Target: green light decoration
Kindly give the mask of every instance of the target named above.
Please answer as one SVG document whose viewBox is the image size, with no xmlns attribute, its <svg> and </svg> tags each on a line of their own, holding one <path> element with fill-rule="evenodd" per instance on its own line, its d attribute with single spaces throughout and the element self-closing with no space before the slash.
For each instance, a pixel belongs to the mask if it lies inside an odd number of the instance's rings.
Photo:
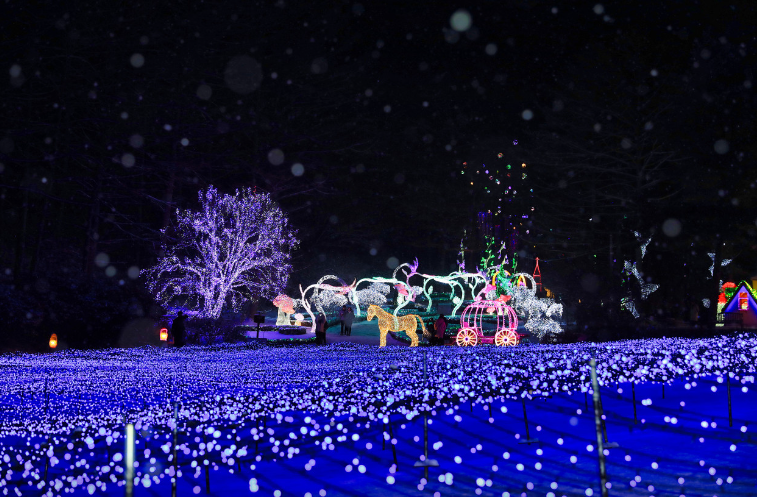
<svg viewBox="0 0 757 497">
<path fill-rule="evenodd" d="M 500 258 L 503 250 L 505 249 L 505 243 L 503 242 L 497 251 L 496 249 L 496 243 L 494 237 L 486 235 L 485 237 L 486 246 L 480 260 L 480 270 L 484 272 L 487 277 L 491 277 L 495 272 L 499 270 L 502 264 L 506 264 L 507 257 L 505 256 L 504 260 L 498 265 L 495 265 L 496 259 Z"/>
<path fill-rule="evenodd" d="M 512 295 L 512 291 L 511 274 L 505 270 L 500 269 L 500 270 L 496 272 L 493 278 L 493 282 L 497 295 L 497 296 L 504 295 Z"/>
</svg>

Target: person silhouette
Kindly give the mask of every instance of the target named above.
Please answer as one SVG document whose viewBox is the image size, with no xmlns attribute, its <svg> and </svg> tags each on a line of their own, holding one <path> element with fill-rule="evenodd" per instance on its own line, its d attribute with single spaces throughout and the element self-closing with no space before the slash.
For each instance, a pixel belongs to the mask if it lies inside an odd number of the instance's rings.
<svg viewBox="0 0 757 497">
<path fill-rule="evenodd" d="M 326 334 L 327 320 L 324 314 L 318 312 L 315 325 L 316 340 L 316 344 L 326 345 Z"/>
<path fill-rule="evenodd" d="M 345 316 L 347 312 L 347 306 L 343 305 L 340 310 L 339 312 L 340 328 L 340 335 L 345 335 L 345 328 L 346 330 L 345 321 Z"/>
<path fill-rule="evenodd" d="M 187 318 L 183 311 L 179 311 L 176 317 L 173 321 L 171 327 L 171 333 L 174 338 L 174 347 L 183 347 L 186 343 L 186 333 L 185 322 Z"/>
<path fill-rule="evenodd" d="M 445 333 L 448 323 L 448 322 L 444 314 L 440 314 L 438 319 L 435 321 L 435 326 L 437 341 L 440 345 L 444 345 Z"/>
<path fill-rule="evenodd" d="M 353 322 L 355 317 L 352 308 L 348 307 L 345 313 L 343 318 L 344 330 L 344 335 L 350 336 Z"/>
</svg>

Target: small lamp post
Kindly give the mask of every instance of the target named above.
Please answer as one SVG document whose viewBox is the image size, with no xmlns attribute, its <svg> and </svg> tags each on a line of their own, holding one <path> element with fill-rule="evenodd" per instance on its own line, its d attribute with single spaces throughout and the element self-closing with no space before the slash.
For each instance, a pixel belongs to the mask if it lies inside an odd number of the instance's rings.
<svg viewBox="0 0 757 497">
<path fill-rule="evenodd" d="M 50 337 L 49 341 L 49 345 L 50 349 L 54 349 L 57 347 L 58 343 L 58 341 L 57 334 L 53 333 Z"/>
<path fill-rule="evenodd" d="M 260 324 L 265 322 L 265 316 L 260 314 L 256 314 L 253 318 L 254 323 L 258 324 L 257 325 L 257 331 L 256 338 L 259 339 L 260 325 Z"/>
</svg>

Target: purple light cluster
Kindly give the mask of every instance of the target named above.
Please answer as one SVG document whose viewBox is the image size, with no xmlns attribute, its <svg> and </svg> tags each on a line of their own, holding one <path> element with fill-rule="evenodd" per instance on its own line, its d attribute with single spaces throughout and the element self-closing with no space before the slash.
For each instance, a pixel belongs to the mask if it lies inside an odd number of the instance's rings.
<svg viewBox="0 0 757 497">
<path fill-rule="evenodd" d="M 259 297 L 271 300 L 285 288 L 291 268 L 290 251 L 298 245 L 295 231 L 290 227 L 286 216 L 267 193 L 256 193 L 248 188 L 236 191 L 234 195 L 221 194 L 212 186 L 198 193 L 200 210 L 177 210 L 177 244 L 163 242 L 164 255 L 154 267 L 142 271 L 149 289 L 163 305 L 178 305 L 197 311 L 201 317 L 218 318 L 227 303 L 236 310 L 247 299 Z"/>
</svg>

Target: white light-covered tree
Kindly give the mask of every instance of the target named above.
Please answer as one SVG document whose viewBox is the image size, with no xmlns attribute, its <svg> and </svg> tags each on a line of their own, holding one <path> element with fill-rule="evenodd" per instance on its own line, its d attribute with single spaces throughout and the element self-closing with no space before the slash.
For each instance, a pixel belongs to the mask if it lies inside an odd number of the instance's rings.
<svg viewBox="0 0 757 497">
<path fill-rule="evenodd" d="M 234 195 L 221 194 L 212 186 L 198 193 L 200 210 L 177 210 L 177 244 L 163 243 L 164 255 L 155 266 L 142 272 L 148 288 L 160 303 L 178 305 L 198 312 L 201 317 L 218 318 L 225 305 L 237 309 L 244 300 L 259 298 L 272 299 L 284 289 L 291 270 L 290 253 L 298 244 L 295 231 L 289 225 L 286 215 L 267 193 L 256 193 L 248 188 L 236 191 Z"/>
</svg>

